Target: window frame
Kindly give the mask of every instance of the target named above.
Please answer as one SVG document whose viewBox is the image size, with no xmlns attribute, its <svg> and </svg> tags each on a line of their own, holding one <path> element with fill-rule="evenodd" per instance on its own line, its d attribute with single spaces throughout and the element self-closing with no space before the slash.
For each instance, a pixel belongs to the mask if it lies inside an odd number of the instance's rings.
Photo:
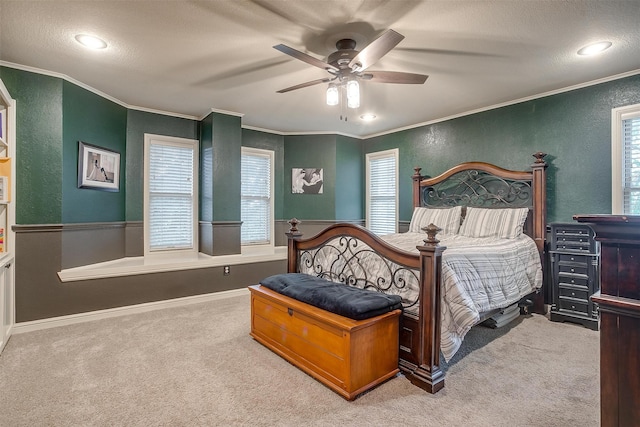
<svg viewBox="0 0 640 427">
<path fill-rule="evenodd" d="M 184 260 L 197 258 L 199 251 L 199 240 L 198 236 L 199 222 L 199 208 L 198 204 L 199 198 L 199 140 L 144 133 L 144 149 L 143 153 L 144 161 L 144 170 L 143 180 L 144 184 L 143 195 L 144 257 L 151 259 L 158 259 L 162 260 L 169 259 L 173 260 L 180 259 Z M 150 192 L 149 194 L 150 180 L 149 176 L 150 170 L 150 148 L 153 143 L 184 148 L 190 148 L 193 152 L 193 169 L 192 173 L 193 185 L 193 193 L 191 198 L 192 204 L 192 248 L 150 250 L 150 205 Z"/>
<path fill-rule="evenodd" d="M 617 215 L 625 215 L 624 208 L 624 152 L 623 129 L 622 125 L 624 120 L 636 118 L 640 118 L 640 104 L 636 104 L 612 109 L 612 145 L 612 210 L 612 214 Z"/>
<path fill-rule="evenodd" d="M 371 178 L 371 161 L 391 157 L 393 157 L 395 164 L 395 196 L 394 201 L 395 209 L 394 214 L 395 218 L 394 225 L 394 233 L 398 233 L 399 205 L 399 149 L 397 148 L 387 150 L 369 153 L 366 154 L 366 178 L 365 182 L 366 188 L 366 213 L 365 224 L 368 229 L 371 229 L 371 194 L 370 190 Z"/>
<path fill-rule="evenodd" d="M 270 214 L 269 225 L 269 241 L 267 242 L 244 243 L 242 240 L 242 229 L 241 232 L 241 248 L 247 249 L 250 248 L 257 248 L 274 247 L 275 243 L 274 235 L 275 237 L 275 193 L 275 152 L 272 150 L 241 146 L 241 155 L 252 155 L 269 158 L 270 166 L 270 173 L 269 180 L 270 184 L 269 209 Z M 241 188 L 240 200 L 241 202 L 241 218 L 242 216 L 242 201 L 243 197 Z M 241 181 L 242 179 L 242 170 L 241 172 Z"/>
</svg>

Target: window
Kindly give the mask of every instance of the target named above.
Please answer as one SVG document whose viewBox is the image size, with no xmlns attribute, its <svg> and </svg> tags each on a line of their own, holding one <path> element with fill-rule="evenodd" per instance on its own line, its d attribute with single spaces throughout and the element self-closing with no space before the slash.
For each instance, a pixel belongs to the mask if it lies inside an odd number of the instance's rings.
<svg viewBox="0 0 640 427">
<path fill-rule="evenodd" d="M 640 214 L 640 104 L 612 109 L 612 214 L 623 214 L 636 215 Z"/>
<path fill-rule="evenodd" d="M 274 151 L 242 147 L 241 156 L 241 245 L 272 245 L 274 208 L 273 197 Z"/>
<path fill-rule="evenodd" d="M 145 134 L 144 159 L 144 227 L 145 256 L 190 256 L 197 255 L 198 249 L 197 229 L 198 221 L 197 211 L 198 189 L 198 141 L 187 139 Z"/>
<path fill-rule="evenodd" d="M 381 235 L 397 232 L 398 168 L 398 149 L 394 149 L 385 151 L 366 154 L 366 184 L 367 188 L 366 199 L 367 212 L 366 219 L 366 226 L 375 233 Z"/>
</svg>

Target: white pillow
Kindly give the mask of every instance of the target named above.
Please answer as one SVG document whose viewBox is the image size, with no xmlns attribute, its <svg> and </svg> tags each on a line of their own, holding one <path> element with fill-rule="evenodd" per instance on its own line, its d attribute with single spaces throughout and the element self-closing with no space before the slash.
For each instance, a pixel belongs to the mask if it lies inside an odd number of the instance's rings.
<svg viewBox="0 0 640 427">
<path fill-rule="evenodd" d="M 427 226 L 432 223 L 442 229 L 441 234 L 457 234 L 460 226 L 462 209 L 461 205 L 451 208 L 437 208 L 415 207 L 409 227 L 409 232 L 425 233 L 421 228 Z"/>
<path fill-rule="evenodd" d="M 466 216 L 460 228 L 460 234 L 469 237 L 486 237 L 509 238 L 515 238 L 521 235 L 523 231 L 523 227 L 528 214 L 528 208 L 491 209 L 467 207 Z"/>
</svg>

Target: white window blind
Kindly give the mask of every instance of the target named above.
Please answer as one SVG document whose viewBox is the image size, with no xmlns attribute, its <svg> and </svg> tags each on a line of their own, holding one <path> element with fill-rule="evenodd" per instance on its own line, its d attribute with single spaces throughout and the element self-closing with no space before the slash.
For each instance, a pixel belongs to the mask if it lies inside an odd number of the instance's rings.
<svg viewBox="0 0 640 427">
<path fill-rule="evenodd" d="M 398 156 L 398 149 L 375 153 L 367 154 L 367 227 L 375 233 L 381 235 L 397 232 L 397 198 L 398 190 L 397 186 L 398 176 L 397 170 Z"/>
<path fill-rule="evenodd" d="M 266 150 L 250 149 L 243 146 L 241 158 L 241 245 L 270 244 L 272 240 L 273 206 L 272 200 L 273 164 L 273 152 Z"/>
<path fill-rule="evenodd" d="M 612 180 L 612 213 L 618 215 L 640 215 L 640 103 L 612 109 L 611 128 L 612 142 L 611 160 Z"/>
<path fill-rule="evenodd" d="M 197 141 L 174 138 L 145 135 L 146 176 L 145 189 L 145 253 L 175 250 L 183 250 L 197 251 L 196 223 L 197 219 L 197 165 Z"/>
<path fill-rule="evenodd" d="M 623 194 L 623 206 L 624 214 L 628 214 L 635 215 L 640 214 L 640 117 L 634 117 L 622 121 L 623 167 L 623 183 L 624 187 Z"/>
</svg>

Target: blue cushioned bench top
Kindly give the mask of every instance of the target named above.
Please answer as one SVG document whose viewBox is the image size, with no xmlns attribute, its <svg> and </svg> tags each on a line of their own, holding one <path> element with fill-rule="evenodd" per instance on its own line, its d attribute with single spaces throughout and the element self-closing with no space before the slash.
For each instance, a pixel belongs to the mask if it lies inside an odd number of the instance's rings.
<svg viewBox="0 0 640 427">
<path fill-rule="evenodd" d="M 402 309 L 401 297 L 397 295 L 389 295 L 374 291 L 362 289 L 339 283 L 329 281 L 325 279 L 301 273 L 287 273 L 270 276 L 262 280 L 260 284 L 276 292 L 333 313 L 356 320 L 361 320 L 373 317 L 398 309 Z"/>
</svg>

